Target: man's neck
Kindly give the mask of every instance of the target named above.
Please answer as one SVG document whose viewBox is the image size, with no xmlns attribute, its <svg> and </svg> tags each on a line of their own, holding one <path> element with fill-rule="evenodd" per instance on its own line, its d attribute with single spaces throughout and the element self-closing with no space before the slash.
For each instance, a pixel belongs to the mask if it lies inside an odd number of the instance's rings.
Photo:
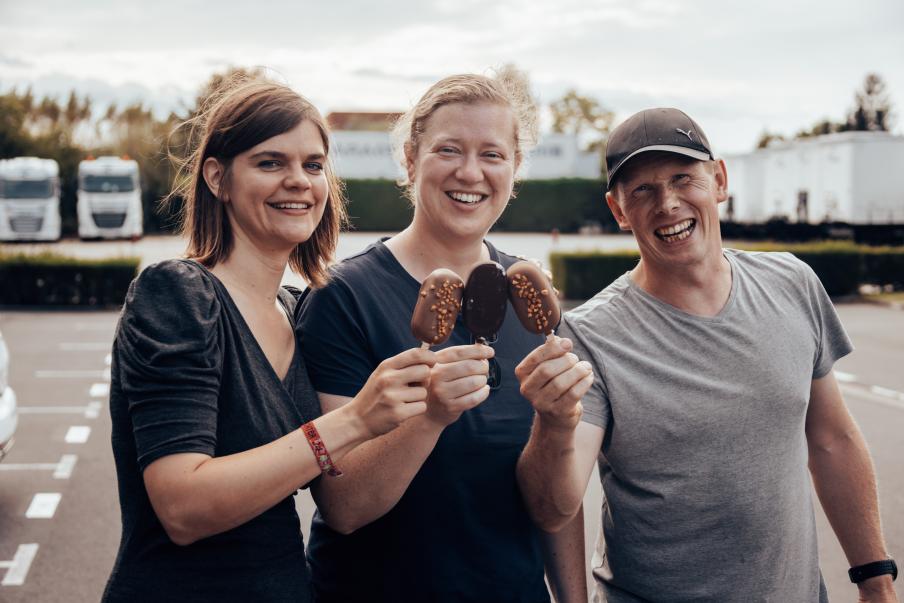
<svg viewBox="0 0 904 603">
<path fill-rule="evenodd" d="M 711 317 L 718 315 L 727 302 L 732 288 L 732 267 L 720 250 L 719 254 L 708 257 L 706 261 L 682 267 L 664 267 L 642 260 L 631 273 L 631 277 L 635 284 L 651 295 L 689 314 Z"/>
<path fill-rule="evenodd" d="M 420 283 L 436 268 L 445 268 L 454 271 L 466 281 L 475 265 L 490 260 L 489 252 L 481 237 L 465 242 L 436 237 L 412 224 L 395 236 L 386 241 L 386 245 L 406 271 Z"/>
</svg>

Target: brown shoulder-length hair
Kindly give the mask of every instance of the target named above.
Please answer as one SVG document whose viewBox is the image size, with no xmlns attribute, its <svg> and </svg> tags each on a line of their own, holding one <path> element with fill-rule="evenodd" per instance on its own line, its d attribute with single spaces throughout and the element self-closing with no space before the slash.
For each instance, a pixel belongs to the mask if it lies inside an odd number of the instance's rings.
<svg viewBox="0 0 904 603">
<path fill-rule="evenodd" d="M 323 216 L 309 239 L 295 248 L 289 258 L 289 265 L 315 287 L 322 286 L 328 279 L 328 267 L 334 256 L 340 229 L 347 224 L 346 201 L 342 184 L 329 159 L 329 129 L 318 110 L 306 99 L 286 86 L 261 77 L 243 75 L 229 79 L 202 102 L 197 116 L 183 123 L 178 130 L 187 129 L 187 152 L 179 162 L 173 189 L 163 202 L 167 204 L 180 197 L 183 202 L 177 216 L 178 231 L 188 237 L 187 256 L 210 268 L 227 258 L 232 251 L 233 237 L 223 202 L 208 187 L 201 170 L 207 158 L 214 157 L 224 166 L 221 195 L 228 194 L 232 162 L 237 155 L 270 138 L 288 132 L 305 120 L 315 125 L 319 131 L 327 156 L 324 166 L 328 187 L 328 194 Z"/>
</svg>

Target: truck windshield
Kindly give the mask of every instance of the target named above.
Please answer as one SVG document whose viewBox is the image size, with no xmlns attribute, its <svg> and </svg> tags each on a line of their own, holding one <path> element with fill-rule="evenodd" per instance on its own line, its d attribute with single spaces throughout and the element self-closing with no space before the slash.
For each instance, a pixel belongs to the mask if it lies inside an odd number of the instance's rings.
<svg viewBox="0 0 904 603">
<path fill-rule="evenodd" d="M 51 180 L 0 180 L 0 197 L 12 199 L 40 198 L 42 199 L 51 197 L 53 194 L 53 184 Z"/>
<path fill-rule="evenodd" d="M 87 175 L 82 178 L 81 190 L 88 192 L 102 192 L 106 193 L 127 192 L 134 190 L 134 184 L 131 176 L 103 175 Z"/>
</svg>

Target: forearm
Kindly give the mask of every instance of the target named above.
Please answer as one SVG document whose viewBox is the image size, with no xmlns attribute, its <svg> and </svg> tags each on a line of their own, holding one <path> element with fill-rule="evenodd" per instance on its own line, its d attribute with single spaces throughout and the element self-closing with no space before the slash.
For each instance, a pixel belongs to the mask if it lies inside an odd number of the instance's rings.
<svg viewBox="0 0 904 603">
<path fill-rule="evenodd" d="M 226 456 L 213 458 L 202 455 L 176 455 L 164 458 L 151 465 L 147 471 L 158 472 L 152 499 L 156 511 L 171 538 L 178 544 L 188 544 L 243 524 L 274 506 L 320 474 L 320 468 L 303 431 L 296 429 L 279 439 L 257 448 Z M 338 463 L 347 453 L 366 438 L 363 428 L 348 411 L 341 409 L 317 419 L 314 423 L 333 460 Z M 198 459 L 193 463 L 184 464 L 183 457 Z"/>
<path fill-rule="evenodd" d="M 574 430 L 563 430 L 550 428 L 537 415 L 534 420 L 531 436 L 517 463 L 518 482 L 528 510 L 538 526 L 547 531 L 556 531 L 568 523 L 577 512 L 581 504 L 586 484 L 577 467 Z"/>
<path fill-rule="evenodd" d="M 382 516 L 395 506 L 435 446 L 444 428 L 422 415 L 410 419 L 394 430 L 357 447 L 342 460 L 341 467 L 344 474 L 340 479 L 322 479 L 315 487 L 313 493 L 325 521 L 334 529 L 343 533 L 350 533 Z"/>
<path fill-rule="evenodd" d="M 588 596 L 585 551 L 583 508 L 580 508 L 575 516 L 563 529 L 555 533 L 541 533 L 542 543 L 547 579 L 555 599 L 556 603 L 586 603 Z"/>
<path fill-rule="evenodd" d="M 857 565 L 886 558 L 887 552 L 881 531 L 874 469 L 865 443 L 855 425 L 830 443 L 819 445 L 811 444 L 809 465 L 818 497 L 850 564 Z"/>
</svg>

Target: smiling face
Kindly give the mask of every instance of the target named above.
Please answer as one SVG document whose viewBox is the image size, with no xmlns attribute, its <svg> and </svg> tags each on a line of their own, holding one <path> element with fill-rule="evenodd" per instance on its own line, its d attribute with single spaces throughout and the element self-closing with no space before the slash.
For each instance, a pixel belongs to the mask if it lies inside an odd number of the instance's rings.
<svg viewBox="0 0 904 603">
<path fill-rule="evenodd" d="M 310 121 L 304 120 L 291 130 L 268 139 L 235 156 L 229 169 L 228 183 L 223 182 L 225 172 L 223 164 L 213 158 L 208 158 L 204 165 L 204 177 L 213 193 L 224 200 L 227 215 L 236 243 L 249 242 L 256 248 L 281 253 L 288 253 L 299 244 L 308 241 L 321 219 L 328 198 L 328 182 L 324 172 L 326 155 L 319 129 Z M 217 193 L 222 185 L 227 187 L 225 195 Z"/>
<path fill-rule="evenodd" d="M 659 152 L 647 152 L 639 155 L 623 168 L 612 190 L 606 196 L 608 204 L 621 229 L 632 231 L 638 243 L 643 263 L 660 268 L 688 267 L 722 257 L 718 204 L 727 199 L 727 177 L 723 161 L 699 161 L 673 153 Z"/>
<path fill-rule="evenodd" d="M 419 140 L 417 149 L 406 154 L 408 176 L 413 185 L 415 196 L 415 228 L 425 230 L 431 237 L 481 240 L 504 210 L 511 196 L 517 166 L 515 121 L 512 112 L 507 106 L 493 103 L 454 103 L 442 106 L 431 115 Z"/>
</svg>

